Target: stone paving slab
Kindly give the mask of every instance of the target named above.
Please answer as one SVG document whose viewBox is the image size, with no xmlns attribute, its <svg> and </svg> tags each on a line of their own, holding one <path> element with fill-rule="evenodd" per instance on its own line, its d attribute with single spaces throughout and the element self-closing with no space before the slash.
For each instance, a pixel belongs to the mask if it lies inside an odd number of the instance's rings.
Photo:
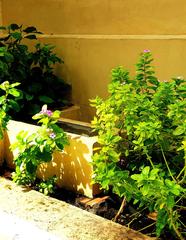
<svg viewBox="0 0 186 240">
<path fill-rule="evenodd" d="M 0 211 L 0 240 L 59 240 L 61 239 L 47 232 L 40 229 L 31 223 L 30 223 L 27 221 L 21 219 L 11 214 L 7 214 L 6 212 Z M 64 240 L 67 239 L 64 235 L 63 238 Z"/>
<path fill-rule="evenodd" d="M 56 239 L 61 240 L 150 240 L 151 238 L 113 222 L 97 216 L 61 201 L 45 196 L 38 192 L 32 190 L 28 190 L 15 185 L 13 182 L 0 177 L 0 216 L 1 220 L 0 225 L 0 240 L 17 240 L 15 239 L 25 240 L 30 239 L 31 233 L 41 238 L 34 237 L 31 239 L 52 240 Z M 4 219 L 8 222 L 4 225 L 8 225 L 8 229 L 9 235 L 6 233 L 5 228 L 3 229 L 3 219 Z M 25 234 L 29 236 L 25 238 Z M 3 234 L 5 238 L 2 238 Z"/>
</svg>

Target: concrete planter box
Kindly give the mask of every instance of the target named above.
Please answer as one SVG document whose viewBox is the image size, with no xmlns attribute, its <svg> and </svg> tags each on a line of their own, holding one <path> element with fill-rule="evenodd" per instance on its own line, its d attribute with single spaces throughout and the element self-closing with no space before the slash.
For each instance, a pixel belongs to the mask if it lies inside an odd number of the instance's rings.
<svg viewBox="0 0 186 240">
<path fill-rule="evenodd" d="M 0 165 L 1 167 L 4 159 L 4 141 L 2 140 L 0 140 Z"/>
<path fill-rule="evenodd" d="M 126 227 L 105 219 L 59 200 L 45 196 L 38 192 L 32 190 L 30 191 L 26 191 L 11 181 L 0 177 L 0 240 L 14 240 L 12 239 L 28 240 L 79 240 L 150 240 L 154 239 Z"/>
<path fill-rule="evenodd" d="M 96 136 L 83 135 L 72 133 L 67 132 L 69 137 L 70 145 L 65 147 L 64 152 L 56 152 L 53 154 L 53 158 L 51 162 L 46 164 L 41 164 L 36 175 L 40 178 L 44 180 L 51 176 L 56 175 L 58 179 L 57 185 L 83 194 L 86 196 L 91 197 L 99 192 L 98 186 L 91 184 L 93 171 L 91 163 L 91 157 L 93 153 L 93 147 L 97 140 Z M 38 126 L 21 122 L 10 120 L 2 142 L 0 142 L 1 164 L 3 157 L 7 164 L 10 168 L 14 168 L 13 157 L 14 153 L 11 152 L 9 148 L 12 143 L 16 141 L 16 135 L 22 130 L 28 131 L 32 133 L 37 130 Z M 62 124 L 64 124 L 62 120 Z M 82 126 L 83 129 L 83 123 Z"/>
<path fill-rule="evenodd" d="M 80 107 L 78 105 L 74 105 L 72 106 L 62 110 L 61 113 L 61 117 L 63 118 L 67 118 L 73 120 L 79 120 L 80 118 Z"/>
</svg>

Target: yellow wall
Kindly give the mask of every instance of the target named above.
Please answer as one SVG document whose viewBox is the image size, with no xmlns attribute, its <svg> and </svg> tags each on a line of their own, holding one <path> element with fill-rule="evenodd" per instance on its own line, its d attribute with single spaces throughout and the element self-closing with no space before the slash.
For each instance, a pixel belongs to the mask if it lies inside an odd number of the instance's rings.
<svg viewBox="0 0 186 240">
<path fill-rule="evenodd" d="M 172 76 L 182 75 L 186 77 L 186 0 L 129 0 L 55 0 L 2 0 L 3 14 L 3 23 L 6 24 L 14 22 L 37 26 L 45 34 L 41 39 L 41 41 L 53 43 L 57 46 L 56 51 L 65 59 L 65 65 L 63 68 L 57 67 L 57 72 L 72 83 L 73 91 L 73 99 L 75 103 L 80 105 L 82 112 L 82 118 L 89 121 L 94 111 L 89 106 L 88 99 L 95 97 L 97 95 L 106 96 L 108 82 L 111 69 L 118 65 L 125 65 L 127 68 L 132 69 L 140 51 L 148 48 L 154 53 L 157 75 L 162 79 L 168 79 Z"/>
<path fill-rule="evenodd" d="M 2 25 L 2 0 L 0 0 L 0 25 Z"/>
<path fill-rule="evenodd" d="M 4 161 L 4 141 L 0 139 L 0 165 L 1 167 Z"/>
<path fill-rule="evenodd" d="M 69 145 L 65 147 L 64 152 L 56 152 L 53 154 L 53 158 L 51 162 L 45 164 L 41 164 L 36 175 L 40 178 L 45 180 L 52 176 L 56 175 L 58 179 L 57 182 L 58 186 L 62 187 L 62 186 L 68 189 L 76 191 L 89 197 L 93 197 L 93 195 L 98 193 L 98 188 L 96 188 L 96 185 L 92 185 L 92 181 L 93 167 L 91 163 L 92 161 L 93 147 L 97 140 L 96 137 L 81 136 L 77 134 L 67 133 L 69 140 Z M 4 147 L 2 148 L 0 140 L 0 155 L 2 150 L 2 156 L 3 154 L 8 167 L 14 168 L 13 157 L 17 155 L 16 151 L 11 152 L 9 147 L 16 141 L 16 137 L 19 132 L 23 130 L 28 132 L 30 134 L 36 131 L 39 127 L 37 126 L 16 121 L 9 121 L 7 128 L 8 129 L 5 135 L 4 140 Z M 0 156 L 0 166 L 2 163 L 1 154 Z"/>
</svg>

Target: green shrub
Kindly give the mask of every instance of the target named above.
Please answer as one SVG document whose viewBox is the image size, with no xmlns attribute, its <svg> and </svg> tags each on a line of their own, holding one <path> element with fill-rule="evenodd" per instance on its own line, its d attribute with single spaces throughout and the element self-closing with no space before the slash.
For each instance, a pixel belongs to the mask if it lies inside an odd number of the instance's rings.
<svg viewBox="0 0 186 240">
<path fill-rule="evenodd" d="M 164 81 L 160 82 L 155 75 L 151 62 L 153 61 L 150 50 L 144 50 L 136 66 L 137 69 L 135 77 L 131 78 L 128 71 L 120 67 L 113 69 L 112 74 L 112 81 L 108 86 L 109 96 L 106 100 L 96 97 L 92 102 L 92 106 L 96 107 L 97 113 L 92 123 L 93 127 L 98 133 L 98 141 L 100 145 L 100 150 L 93 156 L 94 174 L 94 181 L 100 183 L 103 189 L 108 189 L 112 187 L 114 193 L 118 194 L 120 197 L 125 196 L 127 200 L 134 203 L 139 208 L 147 206 L 150 212 L 157 211 L 158 215 L 156 225 L 156 233 L 159 237 L 164 229 L 168 226 L 171 231 L 175 232 L 180 239 L 184 239 L 180 232 L 185 228 L 179 217 L 183 210 L 183 201 L 185 197 L 186 154 L 186 80 L 182 77 L 173 78 L 169 81 Z"/>
<path fill-rule="evenodd" d="M 20 83 L 15 83 L 11 84 L 7 81 L 6 81 L 0 84 L 0 94 L 1 92 L 0 101 L 0 139 L 2 139 L 4 130 L 6 130 L 8 122 L 11 118 L 9 114 L 8 113 L 10 109 L 18 110 L 19 108 L 19 104 L 18 106 L 17 100 L 21 95 L 21 93 L 16 87 L 20 85 Z"/>
<path fill-rule="evenodd" d="M 44 195 L 48 195 L 54 193 L 55 187 L 57 181 L 57 177 L 55 176 L 54 176 L 50 178 L 45 181 L 41 181 L 39 184 L 38 183 L 36 187 L 38 188 L 39 192 L 43 193 Z"/>
<path fill-rule="evenodd" d="M 46 163 L 52 161 L 52 154 L 56 151 L 63 150 L 65 145 L 68 144 L 68 139 L 66 133 L 56 124 L 60 116 L 60 111 L 56 111 L 52 112 L 53 111 L 47 110 L 47 105 L 44 105 L 41 111 L 37 114 L 33 116 L 33 119 L 40 120 L 37 122 L 42 124 L 38 130 L 32 134 L 26 131 L 21 131 L 17 136 L 17 141 L 11 145 L 11 150 L 16 150 L 16 154 L 14 160 L 16 166 L 16 170 L 13 176 L 13 180 L 18 184 L 27 185 L 31 185 L 35 184 L 36 177 L 36 173 L 38 166 L 42 163 Z"/>
<path fill-rule="evenodd" d="M 57 108 L 65 106 L 69 104 L 71 86 L 55 75 L 53 67 L 54 65 L 63 63 L 63 61 L 53 52 L 54 46 L 47 44 L 42 44 L 37 41 L 37 35 L 40 34 L 34 26 L 23 28 L 23 25 L 11 24 L 8 27 L 0 27 L 4 34 L 4 35 L 0 40 L 0 84 L 6 80 L 7 80 L 11 83 L 20 82 L 21 84 L 20 88 L 23 92 L 23 97 L 20 103 L 20 115 L 14 114 L 14 118 L 23 120 L 24 117 L 27 121 L 34 114 L 40 110 L 43 104 L 47 104 L 51 108 Z M 36 41 L 34 48 L 34 50 L 30 50 L 26 44 L 26 40 Z"/>
</svg>

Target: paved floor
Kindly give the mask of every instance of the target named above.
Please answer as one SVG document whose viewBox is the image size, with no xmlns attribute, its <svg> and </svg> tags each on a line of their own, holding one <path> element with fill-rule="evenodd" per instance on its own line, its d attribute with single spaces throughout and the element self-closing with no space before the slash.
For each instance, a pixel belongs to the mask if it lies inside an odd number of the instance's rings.
<svg viewBox="0 0 186 240">
<path fill-rule="evenodd" d="M 153 239 L 120 225 L 90 213 L 61 201 L 45 196 L 38 192 L 20 187 L 11 181 L 0 177 L 0 240 L 148 240 Z"/>
<path fill-rule="evenodd" d="M 47 232 L 40 229 L 32 224 L 17 217 L 10 214 L 8 214 L 5 212 L 0 211 L 0 240 L 59 240 L 59 238 L 55 236 L 50 234 Z M 64 235 L 63 238 L 64 240 L 67 239 Z"/>
</svg>

